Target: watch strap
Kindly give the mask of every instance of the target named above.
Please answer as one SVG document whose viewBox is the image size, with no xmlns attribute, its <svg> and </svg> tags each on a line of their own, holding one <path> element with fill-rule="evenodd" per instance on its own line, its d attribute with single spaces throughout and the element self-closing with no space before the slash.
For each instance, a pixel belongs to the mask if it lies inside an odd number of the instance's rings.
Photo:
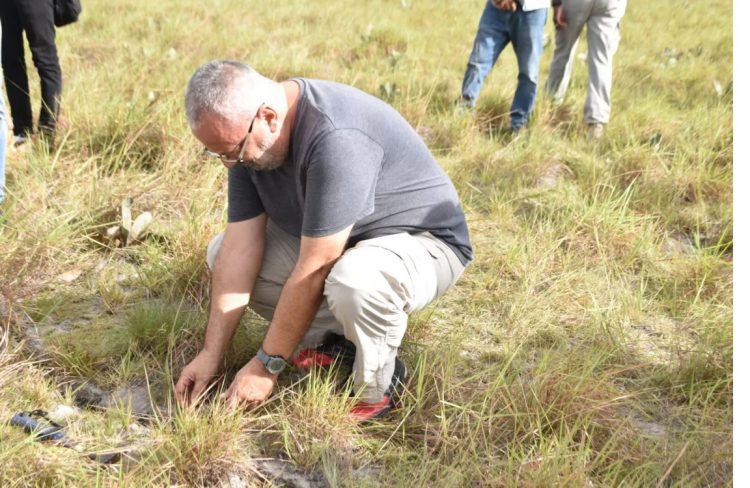
<svg viewBox="0 0 750 488">
<path fill-rule="evenodd" d="M 256 356 L 263 365 L 266 370 L 270 373 L 278 375 L 279 371 L 272 371 L 269 367 L 270 362 L 275 359 L 283 361 L 285 366 L 288 366 L 288 363 L 284 357 L 276 355 L 270 355 L 265 352 L 261 346 L 257 351 Z"/>
</svg>

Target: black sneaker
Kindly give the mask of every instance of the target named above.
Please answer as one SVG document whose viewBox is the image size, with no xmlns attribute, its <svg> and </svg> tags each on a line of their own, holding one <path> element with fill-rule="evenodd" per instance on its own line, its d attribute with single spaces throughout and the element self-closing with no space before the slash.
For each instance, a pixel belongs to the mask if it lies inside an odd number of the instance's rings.
<svg viewBox="0 0 750 488">
<path fill-rule="evenodd" d="M 381 401 L 376 403 L 358 402 L 353 408 L 349 414 L 349 418 L 361 422 L 366 422 L 381 418 L 397 405 L 399 401 L 404 389 L 407 376 L 407 370 L 405 365 L 400 359 L 396 358 L 394 372 L 390 384 Z"/>
</svg>

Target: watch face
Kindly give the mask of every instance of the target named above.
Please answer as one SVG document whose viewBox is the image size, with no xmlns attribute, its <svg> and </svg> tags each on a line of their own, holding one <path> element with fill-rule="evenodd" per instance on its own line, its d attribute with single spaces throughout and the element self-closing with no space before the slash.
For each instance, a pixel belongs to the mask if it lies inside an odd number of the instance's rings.
<svg viewBox="0 0 750 488">
<path fill-rule="evenodd" d="M 283 358 L 277 357 L 271 357 L 266 364 L 266 368 L 270 373 L 275 374 L 279 374 L 284 370 L 286 366 L 286 362 Z"/>
</svg>

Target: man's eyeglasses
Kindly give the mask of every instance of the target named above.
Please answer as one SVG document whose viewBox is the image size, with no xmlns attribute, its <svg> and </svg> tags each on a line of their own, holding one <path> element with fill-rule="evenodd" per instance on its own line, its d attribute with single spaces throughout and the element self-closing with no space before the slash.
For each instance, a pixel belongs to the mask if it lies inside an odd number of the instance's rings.
<svg viewBox="0 0 750 488">
<path fill-rule="evenodd" d="M 208 157 L 212 157 L 219 158 L 223 163 L 232 165 L 239 164 L 241 165 L 245 163 L 244 154 L 248 144 L 250 135 L 253 129 L 254 123 L 258 117 L 262 108 L 266 104 L 263 102 L 259 107 L 249 126 L 248 130 L 243 140 L 239 143 L 240 147 L 238 158 L 230 158 L 223 154 L 217 153 L 204 148 L 203 154 Z"/>
</svg>

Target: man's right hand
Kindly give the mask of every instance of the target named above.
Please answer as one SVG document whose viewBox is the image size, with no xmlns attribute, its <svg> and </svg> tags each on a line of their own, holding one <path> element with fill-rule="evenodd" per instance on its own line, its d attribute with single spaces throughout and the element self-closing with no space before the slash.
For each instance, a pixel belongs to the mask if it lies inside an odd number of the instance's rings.
<svg viewBox="0 0 750 488">
<path fill-rule="evenodd" d="M 567 27 L 567 22 L 564 13 L 563 6 L 554 6 L 554 12 L 553 19 L 556 30 L 561 30 Z"/>
<path fill-rule="evenodd" d="M 515 0 L 493 0 L 493 3 L 496 8 L 503 10 L 514 12 L 516 11 L 516 4 Z"/>
<path fill-rule="evenodd" d="M 182 371 L 175 387 L 175 394 L 178 402 L 184 407 L 192 405 L 201 395 L 216 377 L 220 366 L 221 358 L 203 349 Z"/>
</svg>

